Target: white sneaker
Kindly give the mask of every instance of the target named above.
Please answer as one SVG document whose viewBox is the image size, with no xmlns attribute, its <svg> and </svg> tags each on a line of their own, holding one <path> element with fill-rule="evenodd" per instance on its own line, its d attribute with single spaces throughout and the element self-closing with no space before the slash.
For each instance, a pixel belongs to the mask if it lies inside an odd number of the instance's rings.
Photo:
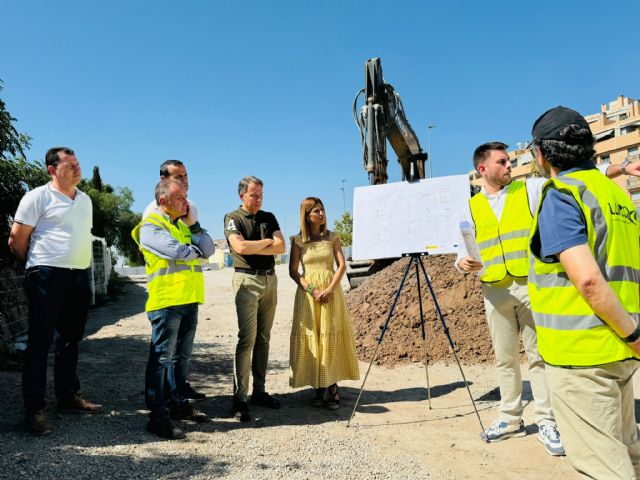
<svg viewBox="0 0 640 480">
<path fill-rule="evenodd" d="M 523 420 L 517 425 L 510 424 L 506 422 L 498 420 L 493 423 L 487 430 L 480 435 L 483 441 L 495 442 L 514 437 L 521 437 L 526 435 Z"/>
<path fill-rule="evenodd" d="M 555 424 L 539 424 L 538 440 L 544 445 L 546 451 L 553 456 L 564 456 L 565 452 L 559 433 Z"/>
</svg>

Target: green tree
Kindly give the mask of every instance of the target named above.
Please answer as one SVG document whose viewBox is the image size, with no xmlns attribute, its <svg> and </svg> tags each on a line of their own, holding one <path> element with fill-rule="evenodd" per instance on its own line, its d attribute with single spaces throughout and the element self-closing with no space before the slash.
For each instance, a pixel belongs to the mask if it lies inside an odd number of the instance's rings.
<svg viewBox="0 0 640 480">
<path fill-rule="evenodd" d="M 6 109 L 4 101 L 0 98 L 0 159 L 8 159 L 20 156 L 21 158 L 25 158 L 24 150 L 29 148 L 29 137 L 25 134 L 20 134 L 16 129 L 12 123 L 16 121 Z M 0 79 L 0 93 L 3 88 L 3 83 Z"/>
<path fill-rule="evenodd" d="M 122 214 L 121 220 L 118 224 L 118 238 L 117 249 L 123 254 L 127 260 L 129 265 L 134 266 L 140 266 L 144 265 L 144 258 L 137 245 L 131 236 L 131 232 L 136 225 L 141 221 L 143 215 L 131 211 L 127 211 Z"/>
<path fill-rule="evenodd" d="M 1 200 L 0 205 L 0 263 L 4 265 L 13 263 L 14 257 L 10 252 L 7 245 L 9 233 L 13 222 L 13 218 L 20 201 L 27 191 L 49 182 L 49 176 L 43 164 L 38 162 L 30 163 L 23 158 L 0 158 L 0 196 Z"/>
<path fill-rule="evenodd" d="M 94 166 L 93 171 L 92 179 L 91 182 L 91 186 L 96 190 L 100 192 L 104 191 L 104 186 L 101 177 L 98 166 Z"/>
<path fill-rule="evenodd" d="M 131 190 L 125 187 L 114 188 L 102 181 L 99 169 L 96 165 L 93 170 L 92 180 L 83 179 L 78 188 L 90 196 L 93 206 L 93 235 L 104 238 L 109 246 L 113 246 L 126 257 L 129 263 L 133 265 L 143 265 L 143 258 L 136 244 L 131 236 L 131 231 L 141 219 L 141 215 L 130 211 L 133 203 L 133 196 Z"/>
<path fill-rule="evenodd" d="M 341 242 L 343 246 L 351 246 L 352 242 L 352 237 L 353 223 L 352 218 L 349 212 L 345 212 L 340 220 L 334 220 L 334 230 L 339 236 Z"/>
<path fill-rule="evenodd" d="M 30 163 L 25 158 L 24 151 L 29 149 L 30 139 L 28 135 L 19 133 L 12 124 L 16 121 L 6 109 L 4 103 L 0 98 L 0 199 L 0 264 L 10 264 L 15 261 L 7 246 L 8 237 L 15 213 L 22 197 L 30 190 L 48 182 L 50 177 L 43 163 L 39 162 Z M 91 180 L 82 180 L 78 188 L 91 197 L 93 205 L 93 235 L 105 238 L 108 246 L 115 246 L 119 252 L 125 255 L 131 264 L 138 265 L 143 264 L 143 259 L 130 233 L 132 229 L 141 220 L 140 215 L 131 211 L 133 197 L 129 188 L 113 188 L 101 179 L 99 168 L 95 166 Z M 0 91 L 3 84 L 0 80 Z"/>
<path fill-rule="evenodd" d="M 14 262 L 14 258 L 9 251 L 7 243 L 10 229 L 13 222 L 13 217 L 21 199 L 27 191 L 47 182 L 49 177 L 43 163 L 30 163 L 26 161 L 24 151 L 29 149 L 30 139 L 28 135 L 19 133 L 13 124 L 16 120 L 6 109 L 4 101 L 0 100 L 0 197 L 2 201 L 0 205 L 0 264 L 7 265 Z M 0 79 L 0 92 L 2 89 L 2 83 Z"/>
</svg>

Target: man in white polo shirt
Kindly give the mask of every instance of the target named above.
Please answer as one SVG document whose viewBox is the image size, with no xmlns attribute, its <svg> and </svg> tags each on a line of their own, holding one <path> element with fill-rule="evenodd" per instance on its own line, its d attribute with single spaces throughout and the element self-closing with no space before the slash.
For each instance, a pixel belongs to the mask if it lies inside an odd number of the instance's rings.
<svg viewBox="0 0 640 480">
<path fill-rule="evenodd" d="M 189 186 L 186 168 L 180 160 L 171 159 L 163 162 L 160 167 L 160 180 L 169 179 L 174 179 L 183 184 L 188 191 Z M 194 221 L 198 221 L 198 212 L 195 203 L 188 199 L 188 205 L 189 207 L 187 215 Z M 145 218 L 156 211 L 159 206 L 154 198 L 145 208 L 142 217 Z"/>
<path fill-rule="evenodd" d="M 52 433 L 52 427 L 45 413 L 45 395 L 48 351 L 56 331 L 57 335 L 54 373 L 58 412 L 93 413 L 101 411 L 101 407 L 82 398 L 77 373 L 78 345 L 83 336 L 90 299 L 92 204 L 90 198 L 76 188 L 82 177 L 79 163 L 73 151 L 65 147 L 53 147 L 46 153 L 45 164 L 51 178 L 50 182 L 27 193 L 19 204 L 9 238 L 9 248 L 19 261 L 26 261 L 25 288 L 29 305 L 29 325 L 27 349 L 25 353 L 22 384 L 25 412 L 25 427 L 31 434 L 42 435 Z"/>
</svg>

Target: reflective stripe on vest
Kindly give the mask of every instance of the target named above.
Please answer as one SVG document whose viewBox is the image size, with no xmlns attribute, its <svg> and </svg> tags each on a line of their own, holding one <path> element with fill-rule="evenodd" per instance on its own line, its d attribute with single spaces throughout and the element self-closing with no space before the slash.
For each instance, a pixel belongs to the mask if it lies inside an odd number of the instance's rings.
<svg viewBox="0 0 640 480">
<path fill-rule="evenodd" d="M 471 198 L 469 203 L 476 231 L 476 240 L 486 270 L 480 281 L 487 283 L 493 283 L 502 280 L 508 274 L 514 277 L 526 277 L 528 273 L 528 240 L 533 219 L 530 211 L 525 182 L 513 181 L 507 188 L 505 204 L 499 221 L 484 194 L 478 194 Z"/>
<path fill-rule="evenodd" d="M 201 266 L 198 259 L 186 261 L 164 259 L 141 247 L 139 241 L 140 229 L 143 223 L 149 223 L 163 228 L 177 240 L 184 244 L 191 243 L 191 234 L 188 227 L 180 220 L 174 225 L 159 215 L 153 214 L 145 218 L 133 229 L 132 234 L 135 241 L 139 245 L 145 259 L 149 295 L 146 305 L 146 311 L 151 311 L 173 306 L 204 302 L 204 279 Z"/>
<path fill-rule="evenodd" d="M 539 245 L 538 216 L 545 197 L 551 188 L 573 197 L 581 209 L 587 230 L 588 245 L 603 275 L 624 307 L 636 320 L 640 320 L 640 251 L 639 247 L 640 228 L 635 210 L 628 196 L 616 185 L 596 170 L 582 170 L 551 179 L 544 187 L 539 208 L 534 221 L 530 246 Z M 532 250 L 529 277 L 529 291 L 531 307 L 536 325 L 539 352 L 546 363 L 558 366 L 584 367 L 602 365 L 640 356 L 634 353 L 594 312 L 570 280 L 560 262 L 544 263 L 538 257 L 540 252 Z"/>
<path fill-rule="evenodd" d="M 191 265 L 183 263 L 178 264 L 174 261 L 169 261 L 169 265 L 167 267 L 161 268 L 148 275 L 148 281 L 151 281 L 158 276 L 167 275 L 182 271 L 188 271 L 192 270 L 195 272 L 202 272 L 202 267 L 199 265 Z"/>
</svg>

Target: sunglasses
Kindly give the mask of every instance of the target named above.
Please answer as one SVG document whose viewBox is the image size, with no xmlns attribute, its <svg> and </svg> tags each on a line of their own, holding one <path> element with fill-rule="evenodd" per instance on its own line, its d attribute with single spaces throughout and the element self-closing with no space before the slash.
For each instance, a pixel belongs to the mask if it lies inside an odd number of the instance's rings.
<svg viewBox="0 0 640 480">
<path fill-rule="evenodd" d="M 533 159 L 536 159 L 537 157 L 537 149 L 533 141 L 527 146 L 527 149 L 530 153 Z"/>
</svg>

